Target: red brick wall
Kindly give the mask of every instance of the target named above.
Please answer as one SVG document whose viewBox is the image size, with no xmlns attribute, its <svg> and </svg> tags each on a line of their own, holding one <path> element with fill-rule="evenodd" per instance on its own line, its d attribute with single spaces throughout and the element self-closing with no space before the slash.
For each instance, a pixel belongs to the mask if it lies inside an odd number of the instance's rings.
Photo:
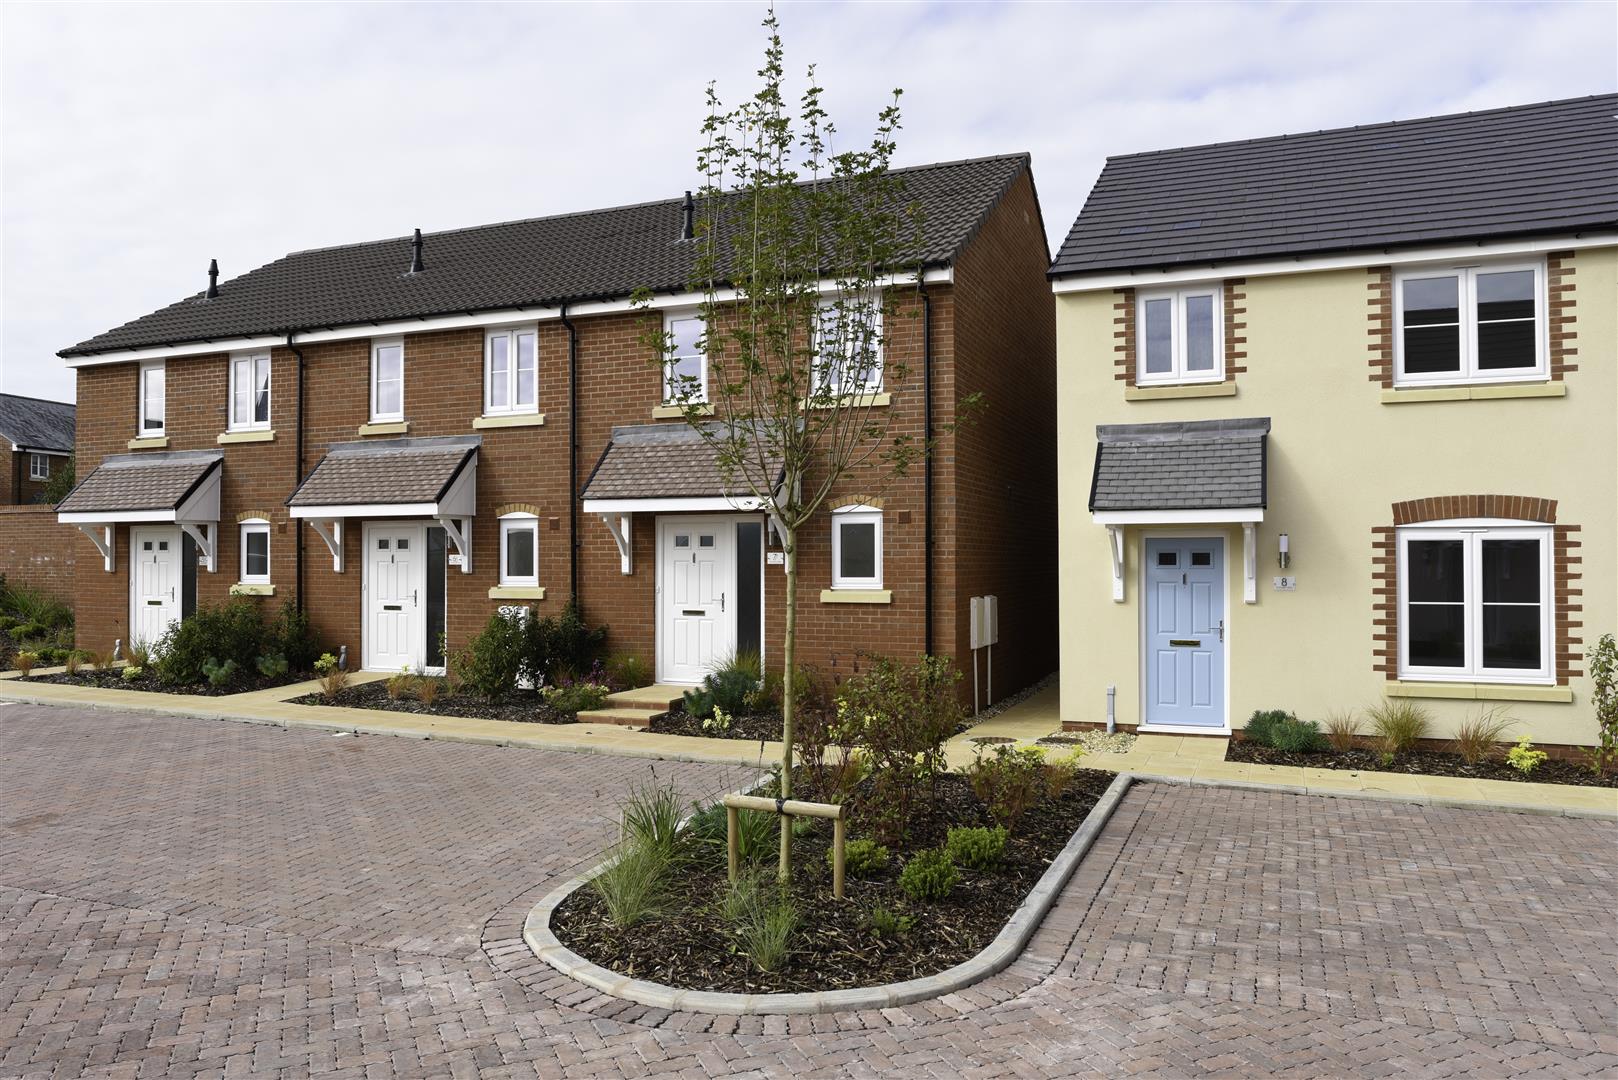
<svg viewBox="0 0 1618 1080">
<path fill-rule="evenodd" d="M 0 573 L 8 582 L 40 589 L 61 600 L 70 600 L 73 595 L 75 558 L 80 552 L 75 538 L 82 540 L 82 535 L 75 527 L 57 523 L 54 509 L 46 506 L 0 506 Z"/>
</svg>

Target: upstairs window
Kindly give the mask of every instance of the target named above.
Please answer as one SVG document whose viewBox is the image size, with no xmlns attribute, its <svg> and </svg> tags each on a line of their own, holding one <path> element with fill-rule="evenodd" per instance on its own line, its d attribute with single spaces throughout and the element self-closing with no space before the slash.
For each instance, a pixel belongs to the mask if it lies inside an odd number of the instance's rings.
<svg viewBox="0 0 1618 1080">
<path fill-rule="evenodd" d="M 404 350 L 402 339 L 372 342 L 370 408 L 372 422 L 403 421 Z"/>
<path fill-rule="evenodd" d="M 1546 377 L 1543 325 L 1543 264 L 1533 263 L 1408 270 L 1395 277 L 1396 381 L 1400 385 L 1523 380 Z"/>
<path fill-rule="evenodd" d="M 819 309 L 815 393 L 836 397 L 878 393 L 882 390 L 883 358 L 882 352 L 883 316 L 880 301 L 874 297 L 823 302 Z"/>
<path fill-rule="evenodd" d="M 833 510 L 832 551 L 832 589 L 882 589 L 882 512 L 879 508 L 863 505 L 851 505 Z"/>
<path fill-rule="evenodd" d="M 538 587 L 537 546 L 538 518 L 530 514 L 516 513 L 500 518 L 501 561 L 500 582 L 501 586 L 521 586 Z"/>
<path fill-rule="evenodd" d="M 30 455 L 30 480 L 37 481 L 43 481 L 48 480 L 50 473 L 49 455 L 35 453 Z"/>
<path fill-rule="evenodd" d="M 538 409 L 537 390 L 538 356 L 537 327 L 491 329 L 486 333 L 485 352 L 485 415 L 536 413 Z"/>
<path fill-rule="evenodd" d="M 706 386 L 706 360 L 703 346 L 704 326 L 702 319 L 696 314 L 670 314 L 665 317 L 665 333 L 672 350 L 665 361 L 663 396 L 665 404 L 703 403 L 707 401 Z"/>
<path fill-rule="evenodd" d="M 240 527 L 240 584 L 270 584 L 270 525 L 263 519 L 255 518 L 243 522 Z"/>
<path fill-rule="evenodd" d="M 230 401 L 229 430 L 247 430 L 268 428 L 270 423 L 270 378 L 271 362 L 269 353 L 234 356 L 231 361 L 230 378 Z"/>
<path fill-rule="evenodd" d="M 140 437 L 160 437 L 166 433 L 166 402 L 165 367 L 163 361 L 141 364 L 139 375 L 139 422 L 138 433 Z"/>
<path fill-rule="evenodd" d="M 1137 298 L 1137 361 L 1136 384 L 1141 385 L 1222 381 L 1224 377 L 1223 339 L 1220 324 L 1222 290 L 1217 284 L 1166 290 L 1142 291 Z"/>
</svg>

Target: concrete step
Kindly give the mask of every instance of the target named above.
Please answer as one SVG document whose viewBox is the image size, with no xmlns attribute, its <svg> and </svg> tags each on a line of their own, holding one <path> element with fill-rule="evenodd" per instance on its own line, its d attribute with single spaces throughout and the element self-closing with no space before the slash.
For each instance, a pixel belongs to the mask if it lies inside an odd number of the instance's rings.
<svg viewBox="0 0 1618 1080">
<path fill-rule="evenodd" d="M 595 723 L 610 724 L 643 730 L 648 727 L 653 719 L 667 711 L 666 708 L 654 710 L 610 706 L 605 708 L 592 710 L 582 710 L 576 715 L 580 723 Z"/>
<path fill-rule="evenodd" d="M 607 699 L 607 705 L 612 708 L 640 710 L 650 710 L 656 713 L 663 713 L 682 701 L 683 693 L 688 687 L 670 684 L 654 684 L 654 685 L 611 694 Z"/>
</svg>

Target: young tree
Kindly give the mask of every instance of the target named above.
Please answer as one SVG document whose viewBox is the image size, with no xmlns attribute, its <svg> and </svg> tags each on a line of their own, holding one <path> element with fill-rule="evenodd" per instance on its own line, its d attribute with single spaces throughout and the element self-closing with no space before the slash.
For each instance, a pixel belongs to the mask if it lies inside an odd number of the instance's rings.
<svg viewBox="0 0 1618 1080">
<path fill-rule="evenodd" d="M 874 495 L 928 451 L 927 438 L 888 429 L 892 409 L 876 407 L 875 390 L 895 394 L 909 376 L 905 364 L 883 360 L 882 341 L 898 317 L 895 299 L 902 290 L 920 287 L 920 215 L 889 168 L 900 123 L 899 90 L 879 113 L 870 144 L 846 152 L 832 149 L 835 128 L 826 115 L 812 65 L 795 116 L 787 104 L 780 28 L 772 9 L 764 22 L 768 40 L 757 93 L 728 110 L 710 84 L 698 166 L 703 178 L 695 226 L 695 292 L 700 293 L 701 349 L 706 354 L 706 380 L 675 362 L 682 348 L 658 327 L 647 332 L 647 341 L 664 370 L 666 391 L 711 450 L 732 497 L 754 499 L 780 537 L 785 561 L 782 797 L 792 795 L 799 536 L 845 479 Z M 791 875 L 791 822 L 782 817 L 779 873 L 783 880 Z"/>
</svg>

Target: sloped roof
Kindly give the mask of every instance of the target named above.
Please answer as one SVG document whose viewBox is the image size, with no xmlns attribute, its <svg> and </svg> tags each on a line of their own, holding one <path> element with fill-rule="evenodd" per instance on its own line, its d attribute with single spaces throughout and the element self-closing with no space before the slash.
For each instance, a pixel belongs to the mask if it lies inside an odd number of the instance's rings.
<svg viewBox="0 0 1618 1080">
<path fill-rule="evenodd" d="M 23 449 L 46 450 L 70 453 L 74 451 L 76 410 L 74 404 L 9 394 L 0 394 L 0 437 Z"/>
<path fill-rule="evenodd" d="M 661 292 L 684 291 L 692 280 L 696 244 L 680 241 L 683 198 L 425 234 L 423 273 L 410 275 L 411 237 L 298 252 L 220 285 L 220 296 L 209 299 L 200 293 L 61 351 L 63 357 L 110 351 L 517 307 L 554 305 L 563 301 L 625 297 L 642 287 Z M 918 205 L 922 216 L 919 244 L 901 261 L 935 266 L 952 262 L 1014 179 L 1028 168 L 1028 155 L 1018 154 L 893 170 L 903 182 L 905 198 Z"/>
<path fill-rule="evenodd" d="M 1269 417 L 1228 420 L 1097 426 L 1098 447 L 1089 505 L 1091 511 L 1265 508 L 1266 504 L 1266 457 Z"/>
<path fill-rule="evenodd" d="M 715 459 L 713 450 L 700 433 L 684 423 L 615 427 L 610 441 L 580 494 L 583 500 L 735 497 L 750 498 L 753 493 L 739 477 L 727 483 Z M 780 482 L 781 461 L 770 460 L 767 465 L 771 487 Z"/>
<path fill-rule="evenodd" d="M 77 485 L 57 508 L 59 513 L 116 512 L 176 509 L 197 489 L 213 470 L 221 466 L 223 455 L 218 451 L 174 451 L 168 452 L 109 456 L 87 477 Z"/>
<path fill-rule="evenodd" d="M 333 444 L 321 461 L 287 501 L 288 506 L 348 506 L 374 504 L 415 504 L 439 502 L 482 443 L 479 436 L 447 437 L 379 440 Z"/>
<path fill-rule="evenodd" d="M 1183 264 L 1618 227 L 1618 93 L 1500 109 L 1138 154 L 1110 158 L 1053 262 L 1051 276 L 1119 269 L 1167 268 Z"/>
</svg>

